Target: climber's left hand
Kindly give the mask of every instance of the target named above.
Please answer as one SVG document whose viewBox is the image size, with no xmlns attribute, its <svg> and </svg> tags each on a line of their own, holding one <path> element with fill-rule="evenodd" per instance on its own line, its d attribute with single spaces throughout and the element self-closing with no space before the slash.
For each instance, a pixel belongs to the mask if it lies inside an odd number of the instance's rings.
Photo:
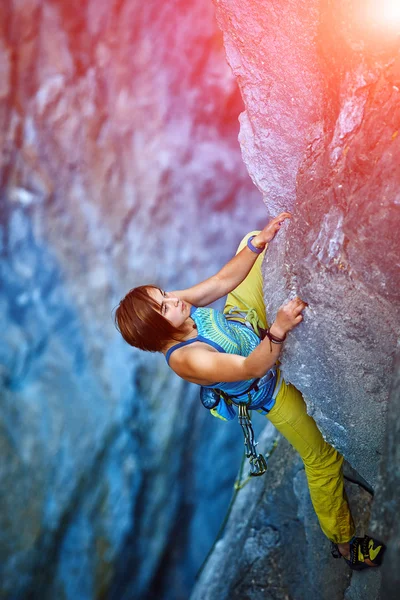
<svg viewBox="0 0 400 600">
<path fill-rule="evenodd" d="M 292 215 L 288 212 L 283 212 L 279 214 L 279 215 L 272 219 L 256 237 L 253 241 L 253 244 L 256 243 L 260 245 L 269 243 L 275 236 L 280 229 L 286 219 L 290 219 Z"/>
</svg>

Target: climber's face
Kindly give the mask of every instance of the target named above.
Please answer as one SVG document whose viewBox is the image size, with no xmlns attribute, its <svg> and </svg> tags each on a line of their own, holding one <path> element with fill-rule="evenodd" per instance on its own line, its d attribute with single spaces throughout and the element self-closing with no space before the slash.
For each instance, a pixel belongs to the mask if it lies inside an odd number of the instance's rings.
<svg viewBox="0 0 400 600">
<path fill-rule="evenodd" d="M 179 328 L 186 320 L 190 315 L 190 305 L 186 303 L 171 292 L 166 292 L 162 289 L 149 289 L 148 293 L 155 299 L 160 306 L 160 314 L 166 318 L 174 327 Z"/>
</svg>

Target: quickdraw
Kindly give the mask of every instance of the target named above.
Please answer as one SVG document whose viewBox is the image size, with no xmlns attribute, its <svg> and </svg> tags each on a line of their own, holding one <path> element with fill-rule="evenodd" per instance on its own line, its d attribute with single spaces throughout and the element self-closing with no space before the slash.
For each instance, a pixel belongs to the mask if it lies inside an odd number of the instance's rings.
<svg viewBox="0 0 400 600">
<path fill-rule="evenodd" d="M 263 475 L 267 469 L 267 464 L 263 455 L 258 453 L 256 447 L 259 443 L 255 441 L 255 436 L 248 408 L 252 400 L 250 393 L 252 389 L 258 390 L 258 378 L 246 391 L 248 398 L 248 402 L 235 402 L 232 395 L 227 394 L 221 390 L 218 390 L 219 395 L 223 397 L 226 403 L 235 405 L 238 409 L 238 420 L 243 432 L 245 449 L 245 456 L 249 459 L 250 467 L 250 472 L 249 474 L 251 477 Z"/>
<path fill-rule="evenodd" d="M 248 409 L 246 404 L 241 403 L 237 406 L 239 410 L 238 419 L 243 431 L 244 437 L 245 452 L 246 456 L 249 460 L 250 466 L 250 476 L 261 476 L 267 471 L 267 463 L 263 455 L 258 453 L 256 447 L 259 443 L 255 441 L 255 437 Z"/>
</svg>

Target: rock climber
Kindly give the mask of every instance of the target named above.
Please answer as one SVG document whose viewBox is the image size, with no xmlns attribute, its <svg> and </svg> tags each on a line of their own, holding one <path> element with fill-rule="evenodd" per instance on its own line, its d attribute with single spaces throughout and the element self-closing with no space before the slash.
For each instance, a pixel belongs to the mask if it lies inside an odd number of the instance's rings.
<svg viewBox="0 0 400 600">
<path fill-rule="evenodd" d="M 262 261 L 268 245 L 275 237 L 291 213 L 283 212 L 269 222 L 262 230 L 249 233 L 242 241 L 235 256 L 215 275 L 187 289 L 175 291 L 166 291 L 155 285 L 145 285 L 131 289 L 120 302 L 115 312 L 115 325 L 127 343 L 142 350 L 163 353 L 171 369 L 184 380 L 200 385 L 203 390 L 222 390 L 225 399 L 234 394 L 236 401 L 250 402 L 248 407 L 266 416 L 269 420 L 299 453 L 303 461 L 312 502 L 322 530 L 331 542 L 332 555 L 339 558 L 343 556 L 350 568 L 358 570 L 380 566 L 386 545 L 369 536 L 357 537 L 345 490 L 342 470 L 343 456 L 324 440 L 314 420 L 308 415 L 302 394 L 282 377 L 278 361 L 281 349 L 290 332 L 302 322 L 307 303 L 297 296 L 280 307 L 273 322 L 268 325 L 263 297 Z M 223 419 L 231 418 L 228 405 L 222 400 L 212 414 Z M 226 296 L 226 303 L 222 312 L 206 306 Z"/>
</svg>

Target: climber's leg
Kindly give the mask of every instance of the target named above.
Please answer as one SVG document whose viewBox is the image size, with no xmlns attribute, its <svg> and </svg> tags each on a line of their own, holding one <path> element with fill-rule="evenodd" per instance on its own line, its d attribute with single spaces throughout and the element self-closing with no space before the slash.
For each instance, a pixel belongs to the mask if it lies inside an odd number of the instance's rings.
<svg viewBox="0 0 400 600">
<path fill-rule="evenodd" d="M 247 310 L 254 307 L 257 313 L 261 327 L 266 328 L 267 326 L 264 301 L 263 298 L 263 280 L 261 272 L 261 266 L 265 253 L 265 249 L 258 257 L 248 275 L 232 292 L 228 294 L 223 313 L 226 313 L 235 306 L 242 310 Z M 247 234 L 240 243 L 236 254 L 242 250 L 246 246 L 248 238 L 253 235 L 257 235 L 260 231 L 254 231 Z"/>
<path fill-rule="evenodd" d="M 344 487 L 342 468 L 343 458 L 337 451 L 324 440 L 314 420 L 307 414 L 305 402 L 300 392 L 293 386 L 283 381 L 274 406 L 268 414 L 268 418 L 281 433 L 299 453 L 303 461 L 308 482 L 312 502 L 324 534 L 332 541 L 337 544 L 344 544 L 350 541 L 356 531 L 349 507 Z"/>
</svg>

